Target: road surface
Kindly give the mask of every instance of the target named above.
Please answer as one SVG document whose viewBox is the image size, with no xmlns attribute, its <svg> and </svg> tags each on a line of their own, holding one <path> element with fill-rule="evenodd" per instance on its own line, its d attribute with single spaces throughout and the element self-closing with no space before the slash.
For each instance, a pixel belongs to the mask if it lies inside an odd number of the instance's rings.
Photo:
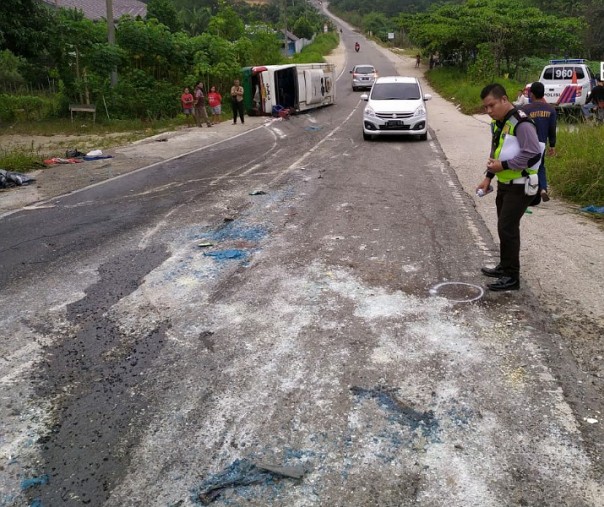
<svg viewBox="0 0 604 507">
<path fill-rule="evenodd" d="M 2 244 L 2 418 L 0 505 L 148 505 L 404 506 L 603 505 L 601 464 L 597 462 L 601 416 L 579 418 L 567 399 L 577 394 L 566 384 L 579 378 L 563 351 L 554 361 L 548 351 L 550 321 L 528 288 L 509 294 L 487 294 L 478 268 L 495 260 L 497 251 L 486 226 L 446 160 L 434 130 L 426 143 L 409 138 L 363 142 L 360 124 L 363 104 L 345 72 L 338 81 L 338 104 L 284 121 L 262 123 L 229 140 L 3 217 L 0 221 Z M 396 72 L 391 61 L 367 42 L 360 53 L 347 55 L 346 67 L 369 60 L 383 76 Z M 344 43 L 360 38 L 346 30 Z M 593 395 L 587 385 L 580 396 Z"/>
</svg>

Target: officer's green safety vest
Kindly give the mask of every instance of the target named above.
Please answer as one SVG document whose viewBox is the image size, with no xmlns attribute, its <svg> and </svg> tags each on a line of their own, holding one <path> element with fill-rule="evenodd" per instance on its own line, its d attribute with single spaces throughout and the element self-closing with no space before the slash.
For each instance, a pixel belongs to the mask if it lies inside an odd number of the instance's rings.
<svg viewBox="0 0 604 507">
<path fill-rule="evenodd" d="M 492 138 L 492 157 L 498 159 L 506 136 L 509 135 L 515 136 L 515 131 L 518 125 L 523 122 L 529 122 L 534 125 L 533 120 L 524 113 L 517 110 L 512 110 L 505 120 L 502 128 L 498 127 L 497 123 L 494 119 L 491 124 Z M 531 174 L 537 173 L 537 169 L 526 168 L 524 169 L 504 169 L 496 174 L 498 181 L 502 183 L 508 183 L 513 180 Z M 541 159 L 540 153 L 528 161 L 528 166 L 531 167 Z"/>
</svg>

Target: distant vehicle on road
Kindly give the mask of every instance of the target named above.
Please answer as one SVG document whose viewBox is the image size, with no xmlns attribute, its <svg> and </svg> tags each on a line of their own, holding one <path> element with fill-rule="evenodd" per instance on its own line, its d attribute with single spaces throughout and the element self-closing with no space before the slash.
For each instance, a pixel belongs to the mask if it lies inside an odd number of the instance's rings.
<svg viewBox="0 0 604 507">
<path fill-rule="evenodd" d="M 292 64 L 249 67 L 243 69 L 244 104 L 249 115 L 273 115 L 283 109 L 295 113 L 336 103 L 336 74 L 335 65 L 326 63 L 309 63 L 307 64 Z"/>
<path fill-rule="evenodd" d="M 352 75 L 352 87 L 353 91 L 363 88 L 370 88 L 374 85 L 375 80 L 378 76 L 377 72 L 374 66 L 366 64 L 360 65 L 355 65 L 350 72 Z"/>
<path fill-rule="evenodd" d="M 427 140 L 427 113 L 425 102 L 433 97 L 429 94 L 424 94 L 418 79 L 414 77 L 389 76 L 377 78 L 369 94 L 362 94 L 361 99 L 368 101 L 363 114 L 363 140 L 370 140 L 377 136 L 408 135 L 415 135 L 421 140 Z"/>
</svg>

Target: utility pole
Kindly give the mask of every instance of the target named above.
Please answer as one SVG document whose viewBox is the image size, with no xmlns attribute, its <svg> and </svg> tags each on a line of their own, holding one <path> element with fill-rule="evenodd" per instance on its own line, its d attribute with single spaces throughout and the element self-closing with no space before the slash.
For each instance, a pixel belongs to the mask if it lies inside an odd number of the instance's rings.
<svg viewBox="0 0 604 507">
<path fill-rule="evenodd" d="M 284 31 L 284 38 L 286 42 L 287 40 L 287 34 L 285 33 L 287 30 L 287 23 L 286 4 L 286 0 L 281 0 L 280 4 L 280 16 L 281 18 L 280 23 Z"/>
<path fill-rule="evenodd" d="M 115 31 L 113 9 L 113 0 L 106 0 L 107 19 L 108 31 L 108 41 L 109 45 L 115 45 Z M 114 88 L 117 84 L 117 72 L 115 69 L 111 71 L 111 87 Z"/>
</svg>

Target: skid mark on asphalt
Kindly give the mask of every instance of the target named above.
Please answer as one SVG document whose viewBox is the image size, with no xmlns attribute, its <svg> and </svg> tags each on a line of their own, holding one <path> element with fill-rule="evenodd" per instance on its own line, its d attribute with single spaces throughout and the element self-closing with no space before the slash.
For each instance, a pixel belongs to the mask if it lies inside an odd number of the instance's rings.
<svg viewBox="0 0 604 507">
<path fill-rule="evenodd" d="M 279 151 L 277 148 L 277 137 L 272 129 L 266 129 L 273 135 L 273 141 L 263 154 L 253 159 L 249 160 L 241 166 L 233 169 L 212 180 L 209 186 L 216 186 L 222 181 L 231 177 L 237 176 L 239 172 L 246 175 L 255 167 L 259 167 L 263 166 L 266 167 L 270 160 L 277 156 Z"/>
<path fill-rule="evenodd" d="M 23 292 L 10 290 L 0 291 L 0 304 L 3 309 L 0 324 L 3 336 L 11 338 L 1 341 L 0 379 L 3 395 L 0 399 L 0 416 L 2 431 L 0 442 L 0 454 L 3 458 L 3 469 L 0 475 L 0 505 L 15 505 L 21 495 L 20 483 L 23 479 L 43 474 L 37 442 L 53 425 L 51 400 L 45 400 L 34 397 L 33 391 L 38 383 L 31 380 L 32 367 L 39 364 L 46 348 L 57 339 L 73 336 L 78 329 L 65 319 L 65 306 L 83 297 L 80 277 L 85 274 L 85 284 L 95 281 L 95 271 L 69 266 L 64 268 L 53 271 L 49 285 L 43 282 Z"/>
<path fill-rule="evenodd" d="M 87 288 L 85 297 L 66 306 L 66 317 L 74 332 L 69 337 L 53 335 L 54 342 L 46 347 L 44 358 L 33 371 L 32 376 L 36 379 L 34 400 L 50 401 L 49 424 L 36 441 L 41 457 L 37 465 L 38 473 L 47 473 L 50 479 L 47 483 L 32 484 L 24 493 L 31 501 L 39 497 L 44 505 L 53 505 L 78 499 L 84 503 L 101 502 L 112 487 L 113 479 L 128 460 L 129 449 L 137 439 L 136 432 L 128 433 L 129 426 L 144 412 L 148 402 L 146 396 L 131 397 L 133 393 L 143 393 L 144 376 L 163 345 L 164 323 L 158 322 L 147 335 L 138 329 L 134 337 L 122 335 L 110 309 L 125 295 L 137 288 L 141 278 L 167 256 L 160 247 L 141 251 L 129 252 L 116 256 L 99 267 L 99 281 Z M 42 334 L 52 331 L 45 322 L 37 331 Z M 86 424 L 79 424 L 83 415 L 86 419 Z"/>
<path fill-rule="evenodd" d="M 72 196 L 88 190 L 105 184 L 109 181 L 115 181 L 158 166 L 187 157 L 192 154 L 206 150 L 210 150 L 219 145 L 232 142 L 232 140 L 249 134 L 261 129 L 265 128 L 263 124 L 237 134 L 190 151 L 171 157 L 123 174 L 114 177 L 108 180 L 101 181 L 56 197 L 51 198 L 37 203 L 29 209 L 38 209 L 50 207 L 54 207 L 54 204 L 51 204 L 67 195 Z M 1 215 L 0 218 L 3 218 L 20 211 L 19 208 Z"/>
<path fill-rule="evenodd" d="M 485 239 L 476 225 L 477 216 L 474 210 L 470 210 L 467 203 L 467 197 L 460 184 L 452 179 L 451 174 L 442 160 L 442 153 L 434 142 L 430 141 L 430 147 L 437 157 L 435 163 L 437 164 L 443 178 L 446 182 L 456 203 L 456 208 L 459 214 L 463 217 L 474 240 L 475 244 L 485 255 L 485 263 L 490 263 L 497 264 L 499 259 L 499 251 L 493 251 L 491 238 Z"/>
</svg>

